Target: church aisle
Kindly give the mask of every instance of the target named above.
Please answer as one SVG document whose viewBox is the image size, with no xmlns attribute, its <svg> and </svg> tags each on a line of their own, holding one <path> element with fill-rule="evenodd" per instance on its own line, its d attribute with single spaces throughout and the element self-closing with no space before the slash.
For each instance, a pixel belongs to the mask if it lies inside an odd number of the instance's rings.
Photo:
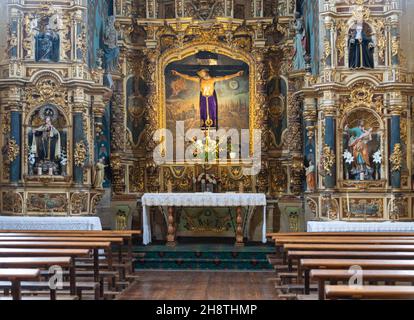
<svg viewBox="0 0 414 320">
<path fill-rule="evenodd" d="M 278 299 L 276 290 L 274 286 L 275 281 L 275 276 L 274 272 L 231 272 L 179 271 L 175 272 L 167 271 L 147 271 L 145 272 L 139 272 L 140 279 L 135 282 L 118 297 L 118 300 L 274 300 Z"/>
</svg>

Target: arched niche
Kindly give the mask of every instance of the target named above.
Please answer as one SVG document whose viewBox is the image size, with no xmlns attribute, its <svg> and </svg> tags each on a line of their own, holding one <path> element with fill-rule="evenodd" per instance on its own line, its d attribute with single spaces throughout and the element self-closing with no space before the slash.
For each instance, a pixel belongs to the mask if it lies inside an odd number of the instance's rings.
<svg viewBox="0 0 414 320">
<path fill-rule="evenodd" d="M 53 104 L 45 104 L 35 108 L 27 115 L 25 126 L 26 130 L 25 134 L 26 152 L 25 156 L 27 172 L 27 176 L 66 176 L 68 173 L 69 163 L 68 151 L 70 148 L 69 122 L 65 114 L 61 108 Z"/>
<path fill-rule="evenodd" d="M 346 181 L 351 181 L 382 180 L 386 179 L 386 157 L 384 145 L 386 143 L 384 140 L 384 124 L 380 116 L 374 110 L 362 105 L 351 110 L 345 115 L 340 124 L 340 131 L 342 134 L 339 138 L 342 174 L 342 179 Z"/>
</svg>

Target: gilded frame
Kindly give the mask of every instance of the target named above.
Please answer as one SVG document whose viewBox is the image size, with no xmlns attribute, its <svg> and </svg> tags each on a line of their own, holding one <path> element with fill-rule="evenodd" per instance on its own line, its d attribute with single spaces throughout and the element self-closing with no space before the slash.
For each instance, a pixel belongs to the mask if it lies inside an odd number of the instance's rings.
<svg viewBox="0 0 414 320">
<path fill-rule="evenodd" d="M 255 82 L 257 70 L 256 69 L 256 61 L 252 55 L 236 47 L 229 47 L 218 41 L 209 41 L 201 43 L 197 41 L 193 41 L 181 47 L 170 49 L 161 54 L 157 61 L 156 72 L 156 84 L 158 101 L 157 116 L 158 124 L 157 129 L 166 129 L 165 73 L 166 67 L 171 63 L 180 60 L 197 53 L 200 51 L 209 51 L 224 55 L 234 59 L 240 60 L 246 63 L 249 67 L 249 121 L 250 143 L 250 154 L 253 154 L 254 150 L 253 146 L 254 136 L 253 136 L 256 120 L 256 82 Z"/>
</svg>

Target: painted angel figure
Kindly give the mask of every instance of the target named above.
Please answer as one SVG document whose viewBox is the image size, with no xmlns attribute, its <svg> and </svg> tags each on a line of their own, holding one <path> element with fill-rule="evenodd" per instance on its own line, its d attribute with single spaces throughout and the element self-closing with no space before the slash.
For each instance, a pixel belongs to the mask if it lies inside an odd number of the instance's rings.
<svg viewBox="0 0 414 320">
<path fill-rule="evenodd" d="M 187 80 L 199 83 L 200 87 L 200 112 L 201 128 L 205 129 L 210 128 L 218 128 L 218 101 L 216 92 L 215 87 L 216 82 L 224 81 L 232 79 L 241 76 L 245 73 L 242 70 L 234 74 L 224 76 L 220 77 L 212 77 L 210 74 L 208 69 L 203 69 L 198 71 L 196 77 L 183 74 L 175 70 L 171 71 L 173 75 L 178 76 Z"/>
</svg>

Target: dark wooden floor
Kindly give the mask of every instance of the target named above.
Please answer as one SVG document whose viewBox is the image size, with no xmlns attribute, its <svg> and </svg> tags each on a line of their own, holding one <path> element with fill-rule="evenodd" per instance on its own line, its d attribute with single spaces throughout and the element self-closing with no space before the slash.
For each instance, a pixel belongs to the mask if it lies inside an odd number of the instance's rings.
<svg viewBox="0 0 414 320">
<path fill-rule="evenodd" d="M 135 282 L 120 295 L 118 299 L 125 300 L 228 300 L 273 300 L 277 299 L 274 279 L 276 275 L 272 272 L 224 272 L 218 271 L 210 272 L 202 271 L 198 272 L 194 271 L 187 271 L 183 272 L 179 271 L 140 271 L 138 274 L 140 279 Z"/>
</svg>

